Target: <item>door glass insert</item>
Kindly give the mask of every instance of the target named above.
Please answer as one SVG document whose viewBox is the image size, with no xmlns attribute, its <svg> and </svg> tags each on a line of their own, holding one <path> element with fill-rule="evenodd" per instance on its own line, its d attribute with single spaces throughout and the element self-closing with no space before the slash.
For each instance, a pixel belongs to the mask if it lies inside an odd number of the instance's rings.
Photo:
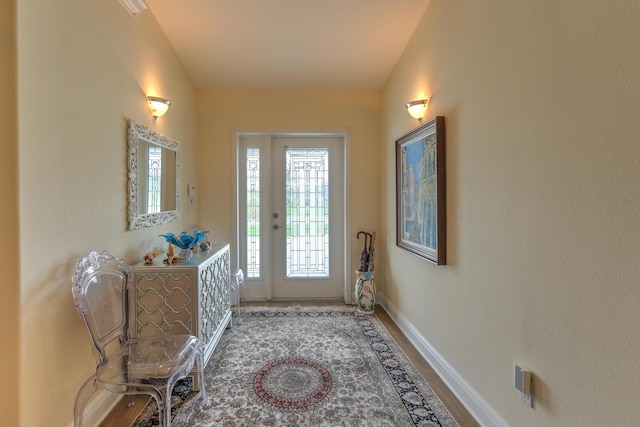
<svg viewBox="0 0 640 427">
<path fill-rule="evenodd" d="M 292 148 L 286 147 L 285 152 L 286 173 L 285 182 L 286 212 L 286 277 L 329 277 L 329 150 L 313 148 Z"/>
<path fill-rule="evenodd" d="M 246 154 L 246 196 L 247 252 L 247 267 L 246 276 L 250 278 L 256 278 L 260 277 L 260 179 L 260 148 L 248 148 Z"/>
</svg>

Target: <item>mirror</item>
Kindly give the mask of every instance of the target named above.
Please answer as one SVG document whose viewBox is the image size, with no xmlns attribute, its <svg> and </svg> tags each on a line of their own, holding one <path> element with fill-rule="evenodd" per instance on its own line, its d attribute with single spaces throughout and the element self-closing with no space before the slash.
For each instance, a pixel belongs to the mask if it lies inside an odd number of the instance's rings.
<svg viewBox="0 0 640 427">
<path fill-rule="evenodd" d="M 179 144 L 173 140 L 129 119 L 128 146 L 128 197 L 129 231 L 166 223 L 178 219 L 179 211 L 179 174 L 180 170 L 179 155 Z"/>
</svg>

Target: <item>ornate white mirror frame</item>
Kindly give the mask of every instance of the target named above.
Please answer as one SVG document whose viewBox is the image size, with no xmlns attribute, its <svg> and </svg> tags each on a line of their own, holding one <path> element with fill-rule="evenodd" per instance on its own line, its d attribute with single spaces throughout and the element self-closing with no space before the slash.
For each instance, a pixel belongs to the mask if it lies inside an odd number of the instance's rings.
<svg viewBox="0 0 640 427">
<path fill-rule="evenodd" d="M 180 202 L 179 194 L 180 154 L 178 142 L 164 135 L 158 133 L 129 119 L 128 146 L 128 208 L 129 230 L 135 230 L 170 222 L 178 219 Z M 164 188 L 172 192 L 162 197 L 164 206 L 157 212 L 149 213 L 144 202 L 147 198 L 145 194 L 139 192 L 139 188 L 147 188 L 145 177 L 149 176 L 147 157 L 142 147 L 159 147 L 163 157 L 167 157 L 169 161 L 161 162 L 164 169 L 160 172 L 164 178 Z M 175 157 L 175 171 L 172 166 L 169 170 L 165 168 Z M 171 180 L 167 184 L 167 176 Z M 175 184 L 172 182 L 175 175 Z"/>
</svg>

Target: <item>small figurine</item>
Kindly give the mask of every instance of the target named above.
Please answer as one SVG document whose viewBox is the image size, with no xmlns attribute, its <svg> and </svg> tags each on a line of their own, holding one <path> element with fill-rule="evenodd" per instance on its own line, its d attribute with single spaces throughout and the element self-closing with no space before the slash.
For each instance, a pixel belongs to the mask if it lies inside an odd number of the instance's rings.
<svg viewBox="0 0 640 427">
<path fill-rule="evenodd" d="M 180 262 L 186 260 L 186 257 L 179 256 L 175 256 L 174 254 L 174 250 L 172 244 L 170 243 L 168 248 L 167 255 L 167 259 L 164 260 L 163 263 L 169 265 Z"/>
<path fill-rule="evenodd" d="M 173 264 L 174 258 L 174 252 L 173 247 L 171 243 L 169 243 L 168 248 L 167 255 L 168 263 L 169 265 Z"/>
<path fill-rule="evenodd" d="M 155 257 L 160 254 L 161 250 L 157 248 L 153 248 L 153 250 L 145 254 L 144 259 L 145 266 L 146 265 L 152 265 Z"/>
</svg>

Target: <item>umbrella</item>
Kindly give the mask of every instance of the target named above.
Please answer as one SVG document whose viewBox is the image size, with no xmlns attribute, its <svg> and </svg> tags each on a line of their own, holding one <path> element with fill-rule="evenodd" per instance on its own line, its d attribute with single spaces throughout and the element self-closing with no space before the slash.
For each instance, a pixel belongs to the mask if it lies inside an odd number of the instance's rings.
<svg viewBox="0 0 640 427">
<path fill-rule="evenodd" d="M 374 261 L 375 257 L 374 248 L 374 243 L 376 236 L 376 232 L 374 231 L 372 232 L 370 241 L 368 253 L 369 260 L 368 271 L 374 271 Z"/>
<path fill-rule="evenodd" d="M 361 234 L 364 234 L 364 245 L 363 249 L 361 253 L 360 262 L 360 271 L 372 271 L 373 264 L 370 264 L 371 258 L 372 240 L 374 235 L 371 234 L 364 231 L 359 231 L 356 236 L 359 240 Z"/>
</svg>

